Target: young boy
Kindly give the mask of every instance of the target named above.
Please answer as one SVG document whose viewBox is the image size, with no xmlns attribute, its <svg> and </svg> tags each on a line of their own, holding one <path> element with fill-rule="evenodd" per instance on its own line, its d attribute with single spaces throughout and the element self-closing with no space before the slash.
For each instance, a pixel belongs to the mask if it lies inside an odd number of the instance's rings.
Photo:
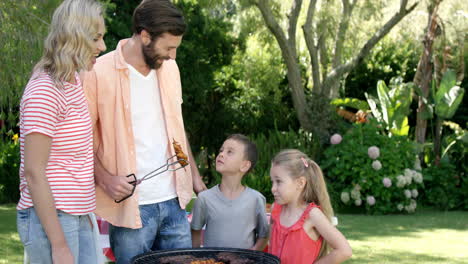
<svg viewBox="0 0 468 264">
<path fill-rule="evenodd" d="M 216 159 L 216 169 L 222 176 L 221 183 L 199 194 L 193 208 L 193 216 L 191 224 L 192 232 L 192 244 L 194 248 L 201 246 L 201 229 L 206 225 L 203 238 L 203 247 L 222 247 L 243 248 L 262 251 L 267 244 L 269 232 L 265 206 L 266 198 L 259 192 L 241 184 L 242 177 L 254 168 L 257 158 L 257 148 L 245 135 L 235 134 L 228 137 L 222 146 Z"/>
</svg>

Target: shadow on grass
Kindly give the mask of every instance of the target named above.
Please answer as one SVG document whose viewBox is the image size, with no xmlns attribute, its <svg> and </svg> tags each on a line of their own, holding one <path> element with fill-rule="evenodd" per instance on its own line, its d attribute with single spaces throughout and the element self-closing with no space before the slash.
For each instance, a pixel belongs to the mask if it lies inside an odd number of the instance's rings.
<svg viewBox="0 0 468 264">
<path fill-rule="evenodd" d="M 338 214 L 339 222 L 338 228 L 348 236 L 355 240 L 362 240 L 368 237 L 376 237 L 395 236 L 408 237 L 413 236 L 419 232 L 427 232 L 444 229 L 459 231 L 468 231 L 468 212 L 459 211 L 447 212 L 442 212 L 429 209 L 423 209 L 412 215 L 370 215 L 342 214 Z"/>
<path fill-rule="evenodd" d="M 423 253 L 416 253 L 400 250 L 396 250 L 391 249 L 380 252 L 372 252 L 372 254 L 367 254 L 369 253 L 362 250 L 358 250 L 357 252 L 353 252 L 352 258 L 348 261 L 346 261 L 347 264 L 358 263 L 377 263 L 381 264 L 388 263 L 411 264 L 416 263 L 424 263 L 426 264 L 439 263 L 462 264 L 467 263 L 466 260 L 460 259 L 454 259 L 449 257 L 437 256 L 431 255 L 431 252 Z"/>
</svg>

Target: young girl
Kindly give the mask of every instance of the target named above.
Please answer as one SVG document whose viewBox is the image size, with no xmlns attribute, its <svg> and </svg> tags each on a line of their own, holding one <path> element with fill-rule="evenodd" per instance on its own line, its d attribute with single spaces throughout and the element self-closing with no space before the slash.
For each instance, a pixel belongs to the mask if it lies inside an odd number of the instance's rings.
<svg viewBox="0 0 468 264">
<path fill-rule="evenodd" d="M 272 190 L 275 200 L 271 216 L 271 225 L 272 229 L 269 252 L 279 257 L 282 264 L 321 263 L 340 263 L 351 257 L 352 251 L 346 239 L 332 224 L 333 211 L 322 172 L 318 165 L 303 153 L 297 150 L 283 150 L 273 158 L 270 173 L 272 184 Z"/>
</svg>

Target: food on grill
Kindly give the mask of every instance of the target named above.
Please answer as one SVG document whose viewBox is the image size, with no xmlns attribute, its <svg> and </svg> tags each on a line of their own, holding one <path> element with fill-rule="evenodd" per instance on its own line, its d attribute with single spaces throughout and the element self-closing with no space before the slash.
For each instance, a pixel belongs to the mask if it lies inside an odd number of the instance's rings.
<svg viewBox="0 0 468 264">
<path fill-rule="evenodd" d="M 179 143 L 173 139 L 173 144 L 172 142 L 175 152 L 176 156 L 180 164 L 180 165 L 184 166 L 188 165 L 188 161 L 187 163 L 188 158 L 186 154 L 183 152 L 181 147 Z"/>
<path fill-rule="evenodd" d="M 232 253 L 223 252 L 218 254 L 213 258 L 198 258 L 192 255 L 167 256 L 159 259 L 159 264 L 252 264 L 256 263 L 253 260 L 242 257 Z"/>
<path fill-rule="evenodd" d="M 176 256 L 164 257 L 160 259 L 159 263 L 162 264 L 227 264 L 223 262 L 216 262 L 213 258 L 209 259 L 205 258 L 197 258 L 192 255 L 182 255 L 180 256 Z"/>
<path fill-rule="evenodd" d="M 243 258 L 233 253 L 225 252 L 221 252 L 216 255 L 218 261 L 221 261 L 221 263 L 230 264 L 253 264 L 256 263 L 252 260 L 247 258 Z"/>
<path fill-rule="evenodd" d="M 199 260 L 191 261 L 191 263 L 189 264 L 224 264 L 226 263 L 220 262 L 215 262 L 215 260 L 213 259 L 209 259 L 207 260 Z"/>
</svg>

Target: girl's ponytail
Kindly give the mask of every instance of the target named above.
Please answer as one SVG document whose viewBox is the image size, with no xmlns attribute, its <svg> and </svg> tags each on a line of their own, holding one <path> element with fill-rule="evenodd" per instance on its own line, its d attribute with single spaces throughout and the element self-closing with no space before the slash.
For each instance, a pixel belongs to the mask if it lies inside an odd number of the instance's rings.
<svg viewBox="0 0 468 264">
<path fill-rule="evenodd" d="M 320 206 L 323 213 L 331 223 L 334 215 L 327 189 L 323 173 L 319 166 L 305 154 L 298 150 L 292 149 L 288 149 L 282 151 L 276 155 L 272 161 L 272 165 L 280 165 L 287 170 L 288 170 L 291 177 L 296 178 L 303 176 L 306 178 L 306 184 L 302 193 L 302 197 L 305 202 L 310 203 L 312 202 Z M 329 252 L 330 246 L 324 240 L 319 254 L 319 258 L 325 255 Z"/>
</svg>

